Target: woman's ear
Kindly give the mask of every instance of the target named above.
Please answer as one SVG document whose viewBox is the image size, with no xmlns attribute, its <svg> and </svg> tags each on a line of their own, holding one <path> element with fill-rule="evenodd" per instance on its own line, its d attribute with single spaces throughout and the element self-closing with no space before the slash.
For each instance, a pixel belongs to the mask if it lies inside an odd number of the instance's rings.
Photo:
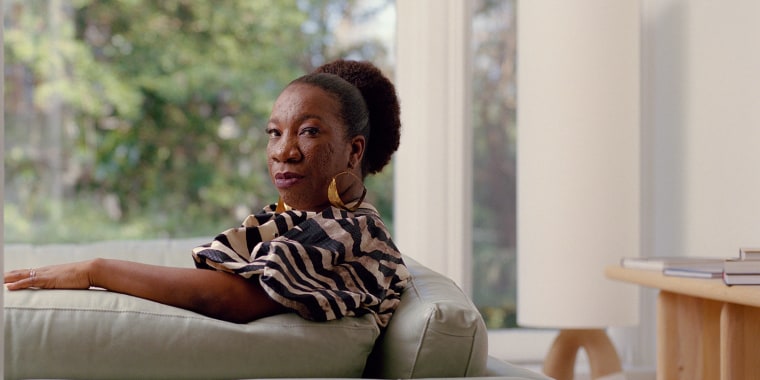
<svg viewBox="0 0 760 380">
<path fill-rule="evenodd" d="M 351 139 L 351 148 L 349 160 L 349 167 L 354 168 L 360 166 L 366 146 L 366 140 L 364 136 L 359 135 Z"/>
</svg>

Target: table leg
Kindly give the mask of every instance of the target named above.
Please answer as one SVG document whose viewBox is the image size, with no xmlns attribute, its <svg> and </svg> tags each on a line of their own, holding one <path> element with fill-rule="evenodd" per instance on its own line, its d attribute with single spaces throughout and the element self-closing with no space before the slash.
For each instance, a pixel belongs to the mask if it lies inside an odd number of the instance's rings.
<svg viewBox="0 0 760 380">
<path fill-rule="evenodd" d="M 760 308 L 728 303 L 723 306 L 720 323 L 721 331 L 721 379 L 760 379 Z"/>
<path fill-rule="evenodd" d="M 694 380 L 705 379 L 718 379 L 720 375 L 720 324 L 722 303 L 718 302 L 669 292 L 661 291 L 658 297 L 657 352 L 657 380 L 684 379 Z"/>
</svg>

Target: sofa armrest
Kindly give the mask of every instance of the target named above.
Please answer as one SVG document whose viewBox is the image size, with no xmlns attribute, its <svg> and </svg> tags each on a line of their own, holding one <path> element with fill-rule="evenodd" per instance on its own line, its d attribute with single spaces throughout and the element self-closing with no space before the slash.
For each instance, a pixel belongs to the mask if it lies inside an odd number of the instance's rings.
<svg viewBox="0 0 760 380">
<path fill-rule="evenodd" d="M 363 376 L 373 378 L 424 378 L 465 377 L 482 376 L 486 369 L 487 351 L 487 334 L 485 325 L 479 312 L 466 295 L 452 280 L 422 265 L 406 255 L 404 259 L 413 277 L 402 294 L 401 302 L 386 329 L 376 344 Z"/>
</svg>

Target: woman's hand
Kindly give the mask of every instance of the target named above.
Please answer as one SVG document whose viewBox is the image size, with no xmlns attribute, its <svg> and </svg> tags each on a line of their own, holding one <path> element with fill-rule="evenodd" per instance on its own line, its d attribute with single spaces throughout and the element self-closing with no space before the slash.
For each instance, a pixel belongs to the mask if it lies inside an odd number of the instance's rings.
<svg viewBox="0 0 760 380">
<path fill-rule="evenodd" d="M 5 273 L 4 282 L 8 290 L 15 290 L 31 288 L 58 289 L 88 289 L 92 284 L 90 278 L 90 270 L 92 266 L 92 261 L 80 262 L 35 268 L 14 270 Z"/>
</svg>

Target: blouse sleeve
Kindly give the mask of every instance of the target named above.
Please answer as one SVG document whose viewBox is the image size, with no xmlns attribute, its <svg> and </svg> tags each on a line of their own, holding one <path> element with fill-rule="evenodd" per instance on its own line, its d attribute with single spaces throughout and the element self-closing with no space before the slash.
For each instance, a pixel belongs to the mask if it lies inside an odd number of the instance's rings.
<svg viewBox="0 0 760 380">
<path fill-rule="evenodd" d="M 400 254 L 393 243 L 382 221 L 376 213 L 348 213 L 338 209 L 330 208 L 321 213 L 299 219 L 285 216 L 286 221 L 278 218 L 291 212 L 280 214 L 263 223 L 225 231 L 209 244 L 196 248 L 193 252 L 197 267 L 227 271 L 249 278 L 255 276 L 272 299 L 310 320 L 324 321 L 349 316 L 360 316 L 371 312 L 380 326 L 386 326 L 400 299 L 400 295 L 409 276 Z"/>
</svg>

